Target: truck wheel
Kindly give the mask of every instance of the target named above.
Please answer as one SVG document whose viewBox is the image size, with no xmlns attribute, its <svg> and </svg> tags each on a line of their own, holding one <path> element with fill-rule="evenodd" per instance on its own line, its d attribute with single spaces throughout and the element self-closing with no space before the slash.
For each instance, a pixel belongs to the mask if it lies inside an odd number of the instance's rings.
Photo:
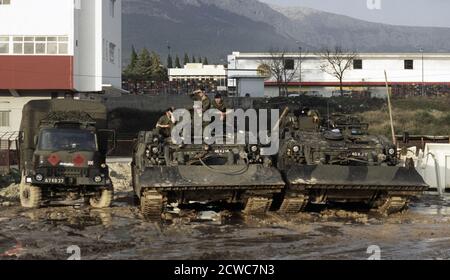
<svg viewBox="0 0 450 280">
<path fill-rule="evenodd" d="M 40 187 L 23 184 L 21 184 L 20 187 L 20 199 L 22 207 L 29 208 L 38 208 L 41 206 L 42 196 L 42 190 Z"/>
<path fill-rule="evenodd" d="M 91 197 L 89 201 L 91 206 L 98 209 L 103 208 L 107 208 L 111 206 L 111 203 L 113 199 L 114 192 L 112 187 L 108 187 L 101 190 L 100 190 L 98 194 L 92 197 Z"/>
</svg>

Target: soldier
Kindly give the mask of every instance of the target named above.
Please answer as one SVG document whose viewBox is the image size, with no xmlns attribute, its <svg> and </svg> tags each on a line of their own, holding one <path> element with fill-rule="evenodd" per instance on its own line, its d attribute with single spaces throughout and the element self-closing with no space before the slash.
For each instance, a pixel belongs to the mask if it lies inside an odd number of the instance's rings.
<svg viewBox="0 0 450 280">
<path fill-rule="evenodd" d="M 173 115 L 173 108 L 168 108 L 165 112 L 163 116 L 161 116 L 156 125 L 156 128 L 159 134 L 164 137 L 167 138 L 171 136 L 171 130 L 173 126 L 175 123 L 175 119 Z"/>
<path fill-rule="evenodd" d="M 196 94 L 201 102 L 202 102 L 202 109 L 203 113 L 210 109 L 211 107 L 211 102 L 207 95 L 204 87 L 200 87 L 199 89 L 194 92 L 194 94 Z"/>
<path fill-rule="evenodd" d="M 221 94 L 216 94 L 214 99 L 211 104 L 212 108 L 215 109 L 216 109 L 221 112 L 221 117 L 219 118 L 223 121 L 224 120 L 227 113 L 227 109 L 224 102 Z"/>
</svg>

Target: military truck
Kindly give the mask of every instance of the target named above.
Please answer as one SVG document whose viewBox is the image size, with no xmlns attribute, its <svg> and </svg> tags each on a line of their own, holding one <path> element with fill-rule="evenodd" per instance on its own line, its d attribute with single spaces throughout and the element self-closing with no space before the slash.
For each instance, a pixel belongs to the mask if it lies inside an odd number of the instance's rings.
<svg viewBox="0 0 450 280">
<path fill-rule="evenodd" d="M 222 202 L 242 204 L 245 214 L 262 214 L 269 210 L 275 195 L 283 191 L 285 184 L 278 170 L 272 166 L 272 158 L 260 155 L 260 145 L 232 144 L 215 144 L 211 145 L 201 144 L 174 144 L 170 138 L 162 138 L 156 131 L 144 131 L 139 133 L 133 152 L 132 173 L 134 191 L 140 202 L 141 209 L 144 216 L 151 219 L 160 219 L 165 208 L 173 203 L 185 204 L 191 201 L 212 202 Z M 225 135 L 216 137 L 224 137 L 223 143 L 227 143 Z"/>
<path fill-rule="evenodd" d="M 398 166 L 397 147 L 385 137 L 366 134 L 366 124 L 349 124 L 344 131 L 342 125 L 347 122 L 341 122 L 335 127 L 323 126 L 317 114 L 312 115 L 308 109 L 303 111 L 296 115 L 290 114 L 284 123 L 281 134 L 282 138 L 280 151 L 278 156 L 277 165 L 284 175 L 287 185 L 285 198 L 279 211 L 286 213 L 294 213 L 304 210 L 308 203 L 316 204 L 361 202 L 383 213 L 392 213 L 404 210 L 411 199 L 423 193 L 428 187 L 415 169 Z"/>
<path fill-rule="evenodd" d="M 21 124 L 20 155 L 22 178 L 20 186 L 20 198 L 22 206 L 28 208 L 36 208 L 58 200 L 71 201 L 83 198 L 89 201 L 90 205 L 95 208 L 104 208 L 110 206 L 113 196 L 113 188 L 106 163 L 106 156 L 114 147 L 115 136 L 114 131 L 107 129 L 107 111 L 105 106 L 98 102 L 67 99 L 56 99 L 52 100 L 32 100 L 24 106 Z"/>
</svg>

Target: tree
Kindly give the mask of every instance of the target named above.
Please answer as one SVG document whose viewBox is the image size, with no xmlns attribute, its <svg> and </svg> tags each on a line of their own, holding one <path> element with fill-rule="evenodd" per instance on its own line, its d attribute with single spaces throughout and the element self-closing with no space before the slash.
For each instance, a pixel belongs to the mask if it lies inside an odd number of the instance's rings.
<svg viewBox="0 0 450 280">
<path fill-rule="evenodd" d="M 208 61 L 207 57 L 204 57 L 203 62 L 204 65 L 208 65 L 209 64 Z"/>
<path fill-rule="evenodd" d="M 175 67 L 177 68 L 181 68 L 181 66 L 180 59 L 178 55 L 176 55 L 175 63 Z"/>
<path fill-rule="evenodd" d="M 173 60 L 171 55 L 169 54 L 167 58 L 167 68 L 173 68 Z"/>
<path fill-rule="evenodd" d="M 288 88 L 287 87 L 288 83 L 292 81 L 300 65 L 299 63 L 295 63 L 295 58 L 287 56 L 287 51 L 270 50 L 270 59 L 261 60 L 258 69 L 258 73 L 269 78 L 274 78 L 277 84 L 280 97 L 281 96 L 287 96 L 288 92 Z"/>
<path fill-rule="evenodd" d="M 200 55 L 199 59 L 199 63 L 203 64 L 202 57 Z"/>
<path fill-rule="evenodd" d="M 152 77 L 152 63 L 150 53 L 146 48 L 143 48 L 140 53 L 136 64 L 135 71 L 137 78 L 144 80 L 150 80 Z"/>
<path fill-rule="evenodd" d="M 336 46 L 333 50 L 327 49 L 322 50 L 319 55 L 322 59 L 326 61 L 320 68 L 324 72 L 329 74 L 335 77 L 339 80 L 340 86 L 340 91 L 342 97 L 343 95 L 343 83 L 344 75 L 347 70 L 351 69 L 353 61 L 358 58 L 358 53 L 354 51 L 345 50 L 338 46 Z"/>
<path fill-rule="evenodd" d="M 167 80 L 167 69 L 162 65 L 160 57 L 156 52 L 152 51 L 150 55 L 151 69 L 151 80 L 159 82 L 159 81 L 163 81 Z"/>
<path fill-rule="evenodd" d="M 196 59 L 195 56 L 192 56 L 192 63 L 196 63 Z"/>
<path fill-rule="evenodd" d="M 136 72 L 135 70 L 138 59 L 138 56 L 134 47 L 133 45 L 132 48 L 130 58 L 130 62 L 126 68 L 125 69 L 123 73 L 126 79 L 134 79 Z"/>
<path fill-rule="evenodd" d="M 187 64 L 190 63 L 189 57 L 187 53 L 185 53 L 184 57 L 184 61 L 183 62 L 185 66 Z"/>
</svg>

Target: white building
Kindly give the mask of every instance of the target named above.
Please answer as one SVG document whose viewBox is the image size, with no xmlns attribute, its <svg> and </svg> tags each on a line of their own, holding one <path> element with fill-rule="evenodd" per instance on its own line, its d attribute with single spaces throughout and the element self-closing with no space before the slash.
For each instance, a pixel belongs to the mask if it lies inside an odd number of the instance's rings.
<svg viewBox="0 0 450 280">
<path fill-rule="evenodd" d="M 361 53 L 353 63 L 351 68 L 345 73 L 343 83 L 345 90 L 359 91 L 368 90 L 375 94 L 384 94 L 385 78 L 384 73 L 386 69 L 390 85 L 445 85 L 450 86 L 450 53 Z M 306 92 L 313 93 L 319 93 L 330 96 L 335 91 L 339 91 L 339 81 L 333 76 L 325 72 L 320 68 L 327 62 L 315 54 L 301 55 L 304 59 L 300 60 L 300 53 L 290 53 L 285 55 L 286 65 L 290 67 L 291 71 L 296 71 L 288 83 L 290 93 Z M 233 76 L 227 82 L 232 91 L 236 85 L 234 80 L 238 76 L 258 75 L 257 68 L 277 56 L 267 53 L 247 53 L 233 52 L 228 58 L 229 77 Z M 275 78 L 271 77 L 265 80 L 265 96 L 278 96 L 278 86 Z M 300 75 L 299 61 L 302 61 Z"/>
<path fill-rule="evenodd" d="M 222 65 L 204 65 L 201 63 L 188 63 L 182 68 L 172 68 L 168 69 L 169 81 L 198 81 L 202 82 L 213 81 L 218 85 L 218 90 L 225 90 L 227 77 L 227 73 L 225 67 Z"/>
<path fill-rule="evenodd" d="M 31 99 L 42 98 L 60 97 L 67 94 L 92 93 L 116 92 L 121 90 L 121 15 L 122 0 L 42 0 L 38 1 L 22 0 L 0 0 L 0 131 L 19 129 L 22 106 Z"/>
</svg>

